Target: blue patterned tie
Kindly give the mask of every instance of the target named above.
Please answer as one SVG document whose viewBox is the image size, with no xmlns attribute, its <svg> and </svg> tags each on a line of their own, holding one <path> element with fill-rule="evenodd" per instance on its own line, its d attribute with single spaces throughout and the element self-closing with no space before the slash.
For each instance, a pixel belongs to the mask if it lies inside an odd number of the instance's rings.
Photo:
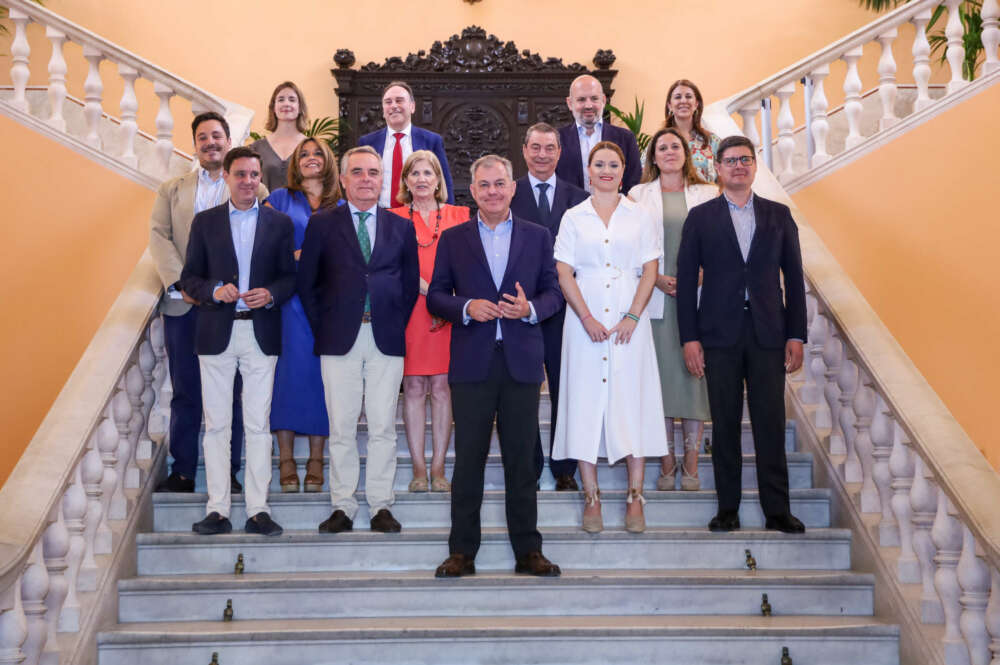
<svg viewBox="0 0 1000 665">
<path fill-rule="evenodd" d="M 358 239 L 363 257 L 366 263 L 370 262 L 371 254 L 371 242 L 366 223 L 371 214 L 363 211 L 359 211 L 355 213 L 358 217 L 359 221 L 357 231 Z M 370 313 L 370 296 L 366 294 L 364 310 L 366 314 Z"/>
<path fill-rule="evenodd" d="M 547 183 L 540 183 L 536 185 L 539 191 L 538 201 L 539 221 L 543 224 L 547 224 L 550 216 L 551 210 L 547 194 L 547 189 L 551 186 Z"/>
</svg>

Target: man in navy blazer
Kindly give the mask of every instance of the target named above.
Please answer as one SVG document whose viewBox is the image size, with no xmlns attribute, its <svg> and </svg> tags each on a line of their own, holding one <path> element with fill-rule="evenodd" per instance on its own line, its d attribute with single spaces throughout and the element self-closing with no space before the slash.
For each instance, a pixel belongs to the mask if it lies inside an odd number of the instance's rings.
<svg viewBox="0 0 1000 665">
<path fill-rule="evenodd" d="M 600 82 L 592 75 L 581 75 L 572 82 L 566 102 L 576 122 L 559 129 L 562 151 L 556 170 L 557 176 L 588 192 L 590 187 L 586 166 L 591 149 L 600 141 L 612 141 L 621 148 L 625 158 L 625 169 L 622 181 L 622 192 L 627 192 L 640 181 L 642 169 L 640 154 L 635 136 L 628 130 L 611 125 L 603 119 L 606 97 Z"/>
<path fill-rule="evenodd" d="M 434 153 L 440 163 L 448 193 L 448 203 L 454 203 L 452 179 L 441 135 L 413 126 L 411 120 L 416 107 L 412 87 L 404 81 L 395 81 L 388 84 L 383 92 L 382 108 L 387 127 L 362 136 L 358 145 L 373 147 L 381 157 L 384 177 L 378 203 L 383 208 L 393 208 L 402 204 L 396 199 L 403 166 L 407 157 L 417 150 L 428 150 Z"/>
<path fill-rule="evenodd" d="M 398 532 L 402 528 L 389 509 L 395 499 L 392 489 L 396 466 L 396 406 L 404 367 L 405 329 L 419 292 L 419 267 L 414 224 L 377 206 L 382 177 L 380 156 L 369 145 L 349 149 L 341 159 L 341 181 L 348 202 L 334 209 L 318 212 L 310 218 L 302 245 L 297 288 L 315 338 L 314 352 L 319 355 L 330 423 L 330 489 L 333 512 L 319 527 L 320 532 L 333 533 L 351 530 L 359 505 L 354 496 L 360 476 L 360 459 L 357 444 L 357 426 L 363 398 L 368 430 L 365 492 L 373 531 Z"/>
<path fill-rule="evenodd" d="M 558 177 L 555 171 L 561 152 L 559 133 L 550 125 L 541 122 L 527 128 L 522 149 L 523 156 L 528 167 L 528 174 L 517 181 L 511 209 L 515 216 L 548 228 L 554 240 L 558 233 L 561 220 L 566 210 L 588 198 L 586 192 Z M 550 471 L 555 479 L 555 490 L 560 491 L 577 491 L 579 488 L 574 477 L 577 466 L 576 459 L 552 460 L 551 453 L 557 413 L 562 333 L 565 311 L 564 305 L 553 315 L 542 322 L 545 351 L 544 361 L 549 390 L 551 409 L 549 441 Z M 536 450 L 537 475 L 540 479 L 544 462 L 544 454 L 539 434 Z"/>
<path fill-rule="evenodd" d="M 274 371 L 281 348 L 281 304 L 293 295 L 295 283 L 294 230 L 290 217 L 258 203 L 257 194 L 261 176 L 261 156 L 246 146 L 229 150 L 223 162 L 223 174 L 230 191 L 230 201 L 196 214 L 192 223 L 181 281 L 182 289 L 200 303 L 194 340 L 199 360 L 205 421 L 203 443 L 208 495 L 205 518 L 191 527 L 201 535 L 231 532 L 229 518 L 231 503 L 230 469 L 233 386 L 237 368 L 243 379 L 243 405 L 244 409 L 246 532 L 273 536 L 280 535 L 283 529 L 270 519 L 267 498 L 271 475 L 272 442 L 269 420 Z"/>
<path fill-rule="evenodd" d="M 716 164 L 723 195 L 691 209 L 684 225 L 677 266 L 677 314 L 686 367 L 693 375 L 706 378 L 713 425 L 713 464 L 719 510 L 708 526 L 713 532 L 739 529 L 738 511 L 741 495 L 741 423 L 745 382 L 755 448 L 760 502 L 766 518 L 766 528 L 791 533 L 803 533 L 803 524 L 790 513 L 785 445 L 784 376 L 801 368 L 807 323 L 804 282 L 797 227 L 787 206 L 755 195 L 751 189 L 756 170 L 754 145 L 743 136 L 730 136 L 720 143 Z M 699 270 L 704 271 L 700 299 L 698 295 Z"/>
<path fill-rule="evenodd" d="M 449 376 L 455 425 L 455 465 L 452 484 L 450 555 L 435 571 L 438 578 L 475 574 L 474 561 L 481 542 L 480 511 L 483 495 L 483 477 L 494 419 L 502 423 L 499 434 L 504 469 L 507 528 L 516 559 L 515 572 L 543 576 L 558 576 L 561 570 L 541 554 L 542 538 L 537 529 L 536 477 L 534 451 L 538 428 L 539 389 L 543 378 L 544 341 L 539 322 L 553 315 L 564 304 L 556 276 L 552 237 L 544 228 L 514 217 L 509 209 L 514 190 L 512 167 L 508 159 L 486 154 L 471 166 L 471 192 L 480 209 L 475 219 L 445 231 L 440 238 L 427 299 L 429 312 L 452 323 Z"/>
</svg>

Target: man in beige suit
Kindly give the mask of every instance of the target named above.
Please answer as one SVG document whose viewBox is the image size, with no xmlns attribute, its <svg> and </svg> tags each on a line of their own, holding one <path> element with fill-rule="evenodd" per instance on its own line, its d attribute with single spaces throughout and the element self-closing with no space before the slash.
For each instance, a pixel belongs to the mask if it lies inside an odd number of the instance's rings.
<svg viewBox="0 0 1000 665">
<path fill-rule="evenodd" d="M 195 349 L 195 331 L 197 311 L 194 300 L 180 288 L 179 282 L 186 254 L 190 229 L 195 214 L 229 200 L 229 191 L 222 177 L 223 160 L 231 145 L 229 125 L 222 116 L 214 112 L 206 112 L 196 116 L 191 124 L 198 166 L 196 170 L 163 183 L 159 188 L 151 215 L 149 248 L 165 290 L 159 309 L 163 317 L 165 342 L 173 390 L 169 431 L 170 451 L 173 461 L 171 472 L 157 491 L 193 492 L 198 456 L 198 444 L 202 415 L 202 403 L 199 364 Z M 242 491 L 235 474 L 239 471 L 243 442 L 242 412 L 240 400 L 241 382 L 237 373 L 234 391 L 231 482 L 233 492 Z M 264 199 L 268 191 L 261 185 L 257 198 Z"/>
</svg>

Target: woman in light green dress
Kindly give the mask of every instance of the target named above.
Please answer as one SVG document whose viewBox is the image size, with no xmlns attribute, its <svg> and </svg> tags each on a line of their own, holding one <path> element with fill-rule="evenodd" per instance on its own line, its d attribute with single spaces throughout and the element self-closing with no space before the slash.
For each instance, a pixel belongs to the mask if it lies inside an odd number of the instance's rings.
<svg viewBox="0 0 1000 665">
<path fill-rule="evenodd" d="M 688 372 L 684 363 L 676 315 L 676 263 L 683 225 L 689 209 L 718 195 L 718 189 L 702 180 L 692 162 L 688 142 L 676 128 L 664 128 L 655 134 L 649 145 L 642 183 L 631 190 L 630 197 L 645 206 L 650 213 L 662 219 L 663 255 L 653 297 L 649 306 L 668 432 L 668 454 L 661 458 L 661 474 L 657 482 L 657 490 L 672 490 L 676 488 L 676 473 L 680 470 L 682 490 L 699 490 L 698 463 L 699 445 L 704 429 L 704 421 L 711 419 L 705 380 L 694 377 Z M 683 446 L 679 446 L 675 456 L 675 419 L 681 420 Z M 676 463 L 681 447 L 683 451 L 683 464 Z"/>
</svg>

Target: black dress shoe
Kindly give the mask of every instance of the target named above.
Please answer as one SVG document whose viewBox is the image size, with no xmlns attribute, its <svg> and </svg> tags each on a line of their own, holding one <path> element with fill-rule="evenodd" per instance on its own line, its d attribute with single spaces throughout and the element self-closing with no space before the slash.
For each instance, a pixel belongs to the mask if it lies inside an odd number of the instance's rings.
<svg viewBox="0 0 1000 665">
<path fill-rule="evenodd" d="M 329 533 L 333 534 L 353 530 L 353 521 L 345 515 L 347 514 L 342 510 L 338 509 L 332 512 L 330 517 L 319 525 L 318 529 L 320 533 Z"/>
<path fill-rule="evenodd" d="M 766 529 L 780 531 L 786 533 L 805 533 L 805 528 L 802 522 L 791 514 L 779 515 L 781 516 L 767 517 L 765 525 Z"/>
<path fill-rule="evenodd" d="M 438 566 L 435 572 L 435 577 L 440 578 L 458 577 L 475 574 L 474 558 L 460 553 L 452 553 L 442 564 Z"/>
<path fill-rule="evenodd" d="M 239 482 L 235 473 L 231 473 L 231 494 L 241 494 L 243 491 L 243 485 Z"/>
<path fill-rule="evenodd" d="M 218 512 L 213 511 L 207 515 L 204 519 L 192 525 L 192 531 L 202 535 L 213 535 L 230 533 L 233 529 L 229 519 L 221 516 Z"/>
<path fill-rule="evenodd" d="M 713 517 L 708 526 L 711 532 L 727 532 L 740 529 L 740 523 L 737 511 L 720 511 Z"/>
<path fill-rule="evenodd" d="M 579 491 L 579 487 L 573 475 L 567 474 L 561 475 L 555 477 L 555 491 Z"/>
<path fill-rule="evenodd" d="M 550 561 L 539 551 L 534 551 L 522 557 L 518 557 L 516 561 L 515 573 L 526 574 L 548 577 L 559 577 L 561 573 L 560 567 Z"/>
<path fill-rule="evenodd" d="M 283 528 L 271 519 L 269 514 L 262 511 L 247 520 L 244 527 L 245 532 L 267 536 L 280 536 L 283 532 Z"/>
<path fill-rule="evenodd" d="M 370 530 L 386 533 L 397 533 L 401 531 L 401 524 L 396 520 L 388 509 L 384 508 L 379 510 L 376 514 L 370 521 Z"/>
<path fill-rule="evenodd" d="M 156 487 L 156 492 L 165 492 L 194 493 L 194 478 L 188 478 L 174 471 Z"/>
</svg>

